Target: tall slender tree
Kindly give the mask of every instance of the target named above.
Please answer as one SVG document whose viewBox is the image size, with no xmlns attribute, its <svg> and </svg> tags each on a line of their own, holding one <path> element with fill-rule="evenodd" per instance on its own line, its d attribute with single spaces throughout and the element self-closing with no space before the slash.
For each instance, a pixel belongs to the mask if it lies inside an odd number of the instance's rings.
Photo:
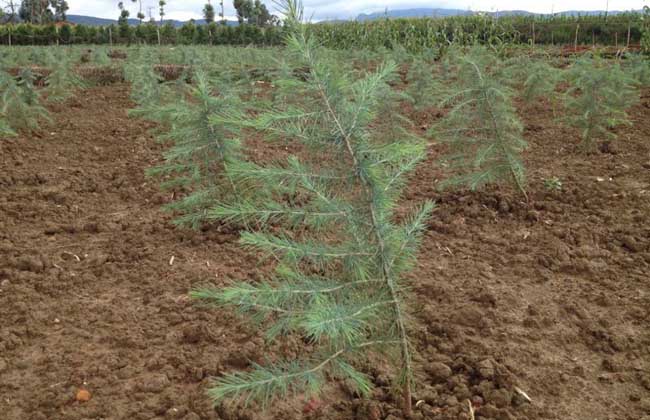
<svg viewBox="0 0 650 420">
<path fill-rule="evenodd" d="M 120 11 L 120 15 L 118 19 L 118 29 L 120 38 L 128 41 L 130 38 L 130 32 L 131 32 L 128 21 L 130 15 L 129 11 L 125 8 L 124 3 L 120 1 L 118 4 L 118 7 Z"/>
<path fill-rule="evenodd" d="M 144 20 L 145 16 L 143 12 L 142 4 L 142 0 L 132 0 L 133 3 L 138 3 L 139 7 L 137 15 L 136 15 L 138 19 L 140 24 L 142 24 L 143 20 Z"/>
<path fill-rule="evenodd" d="M 67 12 L 69 9 L 68 1 L 64 0 L 51 0 L 51 4 L 54 10 L 54 20 L 58 22 L 65 22 L 67 19 Z"/>
<path fill-rule="evenodd" d="M 253 6 L 252 0 L 234 0 L 233 5 L 236 11 L 239 24 L 245 23 L 249 18 L 251 14 Z"/>
<path fill-rule="evenodd" d="M 163 19 L 165 15 L 165 7 L 167 3 L 165 0 L 160 0 L 158 4 L 159 4 L 159 11 L 160 21 L 161 25 L 163 23 Z"/>
<path fill-rule="evenodd" d="M 19 17 L 18 12 L 19 8 L 15 0 L 5 0 L 3 2 L 2 11 L 4 12 L 3 21 L 9 23 L 15 23 Z"/>
<path fill-rule="evenodd" d="M 215 10 L 213 6 L 211 4 L 209 0 L 205 5 L 203 9 L 203 13 L 206 23 L 213 23 L 215 19 Z"/>
<path fill-rule="evenodd" d="M 22 0 L 19 12 L 19 16 L 23 21 L 36 24 L 42 24 L 50 22 L 54 20 L 54 15 L 50 7 L 50 0 Z"/>
</svg>

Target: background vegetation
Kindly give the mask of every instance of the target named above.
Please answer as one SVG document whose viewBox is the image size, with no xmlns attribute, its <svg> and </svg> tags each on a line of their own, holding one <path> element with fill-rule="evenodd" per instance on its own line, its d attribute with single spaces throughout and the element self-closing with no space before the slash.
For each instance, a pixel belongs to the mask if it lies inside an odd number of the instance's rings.
<svg viewBox="0 0 650 420">
<path fill-rule="evenodd" d="M 497 18 L 481 15 L 452 17 L 441 19 L 426 18 L 418 19 L 386 19 L 364 22 L 357 21 L 309 24 L 308 30 L 324 47 L 340 49 L 365 48 L 369 49 L 392 48 L 398 44 L 410 51 L 420 51 L 430 48 L 440 48 L 453 44 L 472 45 L 476 43 L 498 45 L 506 43 L 525 44 L 584 45 L 637 45 L 641 43 L 645 26 L 643 15 L 637 12 L 612 16 L 509 16 Z M 171 45 L 182 44 L 247 45 L 269 46 L 282 44 L 284 30 L 270 18 L 260 25 L 246 22 L 256 22 L 257 16 L 246 15 L 241 26 L 228 26 L 213 21 L 206 25 L 190 22 L 178 28 L 169 23 L 149 22 L 134 26 L 124 25 L 113 25 L 102 27 L 81 25 L 51 24 L 42 25 L 27 23 L 0 25 L 0 44 L 26 45 L 77 44 L 162 44 Z"/>
</svg>

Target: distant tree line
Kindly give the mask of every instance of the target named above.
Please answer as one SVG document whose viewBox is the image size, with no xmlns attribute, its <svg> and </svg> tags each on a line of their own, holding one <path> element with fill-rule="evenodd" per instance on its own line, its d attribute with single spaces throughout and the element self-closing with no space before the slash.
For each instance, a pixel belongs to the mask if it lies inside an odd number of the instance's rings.
<svg viewBox="0 0 650 420">
<path fill-rule="evenodd" d="M 398 45 L 413 52 L 444 47 L 452 43 L 467 45 L 481 44 L 498 45 L 505 43 L 523 44 L 586 45 L 594 44 L 623 46 L 640 43 L 644 33 L 650 34 L 650 14 L 644 19 L 642 14 L 631 13 L 617 16 L 539 17 L 520 17 L 463 16 L 440 19 L 381 19 L 373 21 L 311 24 L 308 29 L 326 47 L 337 49 L 373 49 L 392 48 Z M 270 46 L 282 44 L 284 30 L 273 17 L 260 16 L 255 10 L 255 2 L 247 1 L 248 6 L 241 6 L 238 12 L 243 24 L 231 26 L 215 21 L 216 14 L 213 6 L 209 2 L 203 10 L 207 24 L 201 24 L 191 21 L 180 27 L 175 27 L 169 22 L 162 24 L 153 20 L 130 26 L 126 17 L 117 24 L 103 27 L 80 25 L 56 24 L 56 9 L 51 9 L 53 20 L 41 25 L 26 23 L 0 25 L 0 44 L 26 45 L 74 44 L 167 44 L 246 45 Z M 161 20 L 164 15 L 165 1 L 161 1 Z M 42 16 L 50 16 L 47 11 Z"/>
<path fill-rule="evenodd" d="M 263 46 L 280 45 L 283 37 L 283 27 L 271 26 L 264 28 L 253 25 L 225 26 L 213 22 L 205 25 L 198 25 L 194 23 L 188 23 L 178 28 L 169 23 L 159 25 L 147 22 L 140 25 L 132 26 L 111 25 L 107 26 L 72 25 L 64 24 L 58 26 L 54 24 L 38 25 L 27 23 L 22 23 L 7 25 L 0 25 L 0 45 L 47 45 L 62 44 L 66 45 L 79 44 L 162 44 L 166 45 L 187 44 L 226 45 L 250 45 Z"/>
</svg>

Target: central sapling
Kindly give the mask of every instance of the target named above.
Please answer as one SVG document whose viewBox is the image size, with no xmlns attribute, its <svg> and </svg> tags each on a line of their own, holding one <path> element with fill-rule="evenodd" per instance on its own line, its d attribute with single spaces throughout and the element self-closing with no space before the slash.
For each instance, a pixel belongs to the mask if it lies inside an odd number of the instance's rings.
<svg viewBox="0 0 650 420">
<path fill-rule="evenodd" d="M 307 71 L 300 92 L 304 94 L 302 101 L 285 110 L 267 111 L 252 123 L 242 119 L 241 124 L 275 134 L 282 132 L 305 145 L 309 153 L 291 158 L 283 165 L 259 165 L 237 162 L 226 167 L 235 180 L 257 185 L 270 195 L 264 201 L 227 203 L 215 206 L 210 212 L 212 217 L 257 224 L 262 230 L 242 233 L 242 245 L 274 257 L 278 262 L 274 277 L 261 282 L 237 282 L 226 288 L 208 287 L 195 290 L 191 295 L 206 302 L 234 307 L 268 325 L 268 337 L 272 339 L 287 334 L 301 335 L 312 344 L 314 350 L 299 359 L 253 366 L 247 371 L 226 374 L 216 379 L 209 393 L 216 403 L 229 399 L 269 403 L 272 399 L 292 393 L 318 394 L 330 378 L 347 379 L 361 395 L 369 395 L 372 385 L 368 375 L 359 370 L 362 361 L 370 352 L 384 352 L 394 360 L 395 388 L 400 390 L 405 415 L 411 416 L 412 390 L 415 375 L 409 332 L 407 271 L 412 267 L 433 204 L 427 202 L 409 216 L 398 218 L 396 212 L 407 176 L 426 155 L 425 142 L 376 136 L 373 126 L 386 84 L 397 67 L 389 63 L 363 78 L 355 80 L 333 67 L 299 21 L 302 8 L 295 0 L 285 2 L 288 28 L 292 30 L 286 41 L 288 50 Z"/>
</svg>

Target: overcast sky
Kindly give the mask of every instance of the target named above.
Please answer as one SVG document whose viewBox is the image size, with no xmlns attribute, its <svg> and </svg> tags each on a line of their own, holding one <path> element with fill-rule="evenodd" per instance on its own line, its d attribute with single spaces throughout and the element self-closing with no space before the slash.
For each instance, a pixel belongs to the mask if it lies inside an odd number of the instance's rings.
<svg viewBox="0 0 650 420">
<path fill-rule="evenodd" d="M 364 0 L 303 0 L 307 16 L 313 16 L 314 20 L 332 19 L 337 18 L 342 19 L 353 18 L 362 13 L 380 12 L 386 9 L 393 10 L 423 7 L 430 8 L 449 8 L 478 10 L 485 11 L 508 10 L 524 10 L 547 13 L 568 10 L 604 10 L 607 6 L 607 0 L 444 0 L 436 1 L 414 0 L 403 1 L 395 0 L 382 0 L 378 1 Z M 117 1 L 109 0 L 68 0 L 70 7 L 69 14 L 78 14 L 109 18 L 116 18 L 118 14 Z M 201 19 L 201 11 L 207 0 L 167 0 L 166 13 L 166 18 L 182 20 Z M 609 10 L 626 10 L 642 8 L 649 0 L 609 0 Z M 157 9 L 158 0 L 142 0 L 144 14 L 148 15 L 148 6 L 156 7 L 151 12 L 157 17 Z M 233 19 L 235 15 L 231 0 L 224 0 L 225 14 Z M 136 16 L 138 5 L 134 4 L 128 4 L 132 17 Z M 265 0 L 267 7 L 273 12 L 275 8 L 271 0 Z M 219 0 L 211 0 L 218 9 Z"/>
</svg>

